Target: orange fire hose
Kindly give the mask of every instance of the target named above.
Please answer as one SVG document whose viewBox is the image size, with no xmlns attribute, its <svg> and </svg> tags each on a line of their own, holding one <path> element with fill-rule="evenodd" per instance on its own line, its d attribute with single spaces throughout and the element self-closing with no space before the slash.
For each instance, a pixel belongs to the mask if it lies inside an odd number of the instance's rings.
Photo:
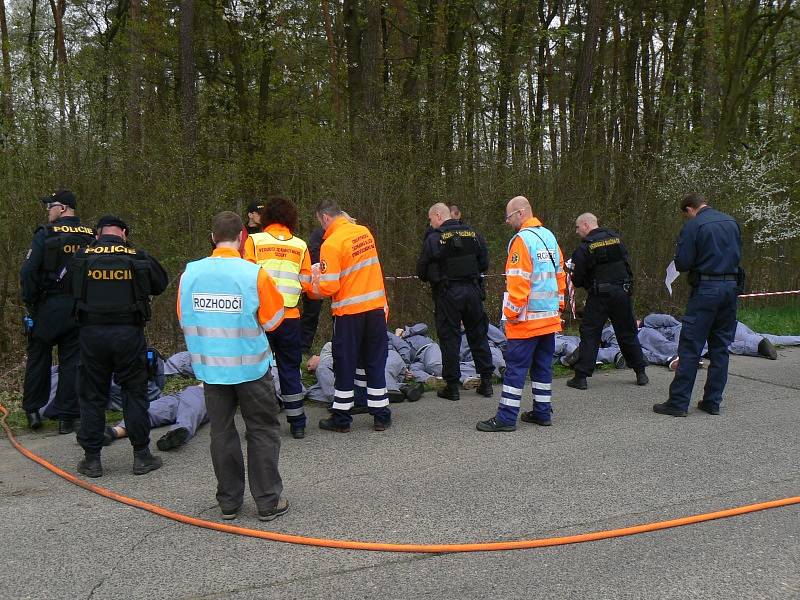
<svg viewBox="0 0 800 600">
<path fill-rule="evenodd" d="M 487 542 L 456 544 L 404 544 L 316 538 L 234 526 L 197 518 L 175 512 L 154 504 L 122 495 L 102 487 L 87 482 L 59 468 L 30 451 L 18 442 L 6 422 L 8 409 L 0 403 L 0 422 L 12 445 L 23 455 L 64 479 L 86 490 L 130 506 L 186 524 L 222 532 L 288 543 L 342 549 L 389 552 L 434 553 L 478 552 L 526 549 L 589 542 L 650 532 L 746 514 L 800 503 L 800 496 L 752 504 L 714 512 L 616 529 L 592 532 L 568 536 L 498 542 Z"/>
</svg>

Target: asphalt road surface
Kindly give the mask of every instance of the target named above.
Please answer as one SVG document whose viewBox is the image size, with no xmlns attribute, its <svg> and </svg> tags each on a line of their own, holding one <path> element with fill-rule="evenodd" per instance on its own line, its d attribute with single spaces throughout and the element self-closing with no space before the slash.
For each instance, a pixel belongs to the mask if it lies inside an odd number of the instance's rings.
<svg viewBox="0 0 800 600">
<path fill-rule="evenodd" d="M 493 416 L 497 402 L 466 392 L 459 403 L 442 400 L 427 392 L 418 403 L 393 405 L 394 427 L 383 433 L 372 432 L 370 416 L 356 416 L 351 434 L 318 431 L 315 423 L 326 414 L 320 407 L 309 407 L 310 424 L 306 440 L 292 440 L 284 423 L 281 469 L 291 511 L 271 523 L 259 523 L 250 496 L 236 525 L 318 537 L 406 543 L 451 543 L 529 539 L 609 529 L 696 514 L 800 494 L 800 349 L 780 349 L 778 361 L 733 356 L 722 414 L 714 417 L 692 408 L 686 419 L 653 414 L 651 404 L 664 400 L 672 374 L 663 367 L 649 367 L 650 386 L 636 387 L 633 371 L 603 371 L 591 378 L 586 393 L 567 388 L 564 379 L 554 381 L 554 424 L 549 429 L 522 423 L 515 433 L 479 433 L 474 422 Z M 242 537 L 188 526 L 97 496 L 60 479 L 17 453 L 5 439 L 0 439 L 1 598 L 436 598 L 673 598 L 800 598 L 800 505 L 748 515 L 618 539 L 541 549 L 436 555 L 348 551 L 294 545 Z M 131 475 L 132 453 L 127 440 L 118 441 L 102 453 L 106 475 L 95 482 L 112 490 L 194 516 L 219 521 L 207 426 L 183 448 L 163 454 L 164 468 L 139 478 Z M 73 436 L 23 433 L 22 444 L 71 472 L 82 454 Z M 706 377 L 700 370 L 696 394 Z"/>
</svg>

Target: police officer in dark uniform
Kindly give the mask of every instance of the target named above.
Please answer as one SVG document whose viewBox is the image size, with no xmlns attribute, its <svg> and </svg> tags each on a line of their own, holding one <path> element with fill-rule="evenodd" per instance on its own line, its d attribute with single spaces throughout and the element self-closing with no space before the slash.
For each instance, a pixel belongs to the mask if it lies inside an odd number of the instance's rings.
<svg viewBox="0 0 800 600">
<path fill-rule="evenodd" d="M 94 230 L 83 225 L 75 214 L 76 198 L 69 190 L 60 190 L 43 199 L 48 213 L 48 225 L 37 228 L 29 251 L 20 271 L 22 298 L 29 312 L 27 358 L 23 396 L 23 404 L 29 427 L 34 430 L 40 428 L 42 423 L 39 411 L 48 402 L 53 346 L 57 346 L 60 376 L 54 401 L 46 416 L 59 419 L 59 433 L 66 434 L 74 432 L 74 421 L 79 415 L 77 380 L 79 354 L 77 325 L 72 315 L 73 302 L 67 283 L 68 267 L 76 251 L 94 240 Z"/>
<path fill-rule="evenodd" d="M 637 334 L 637 328 L 631 301 L 632 277 L 627 251 L 618 234 L 611 230 L 599 227 L 597 219 L 592 213 L 585 213 L 576 218 L 576 232 L 583 242 L 572 255 L 571 264 L 572 281 L 575 286 L 585 288 L 588 294 L 580 327 L 580 341 L 574 377 L 567 381 L 567 386 L 581 390 L 587 389 L 586 377 L 591 377 L 594 369 L 603 328 L 607 319 L 610 319 L 625 361 L 635 372 L 637 385 L 646 385 L 649 381 L 645 371 L 647 363 L 643 355 Z"/>
<path fill-rule="evenodd" d="M 431 207 L 428 214 L 431 227 L 426 234 L 421 255 L 417 263 L 417 274 L 420 279 L 431 284 L 435 308 L 435 321 L 442 353 L 442 374 L 447 386 L 438 392 L 439 397 L 459 401 L 459 381 L 460 377 L 459 356 L 462 323 L 481 383 L 477 390 L 480 395 L 490 398 L 493 393 L 491 380 L 493 369 L 488 340 L 488 321 L 483 304 L 482 274 L 488 269 L 488 251 L 484 239 L 470 227 L 452 218 L 449 207 L 441 202 Z"/>
<path fill-rule="evenodd" d="M 247 214 L 248 220 L 246 228 L 248 234 L 260 233 L 263 229 L 261 225 L 260 214 L 260 210 L 264 208 L 264 203 L 260 201 L 254 201 L 249 203 L 247 210 Z"/>
<path fill-rule="evenodd" d="M 729 357 L 728 347 L 734 338 L 737 318 L 737 302 L 744 285 L 744 273 L 740 267 L 742 245 L 740 227 L 732 217 L 708 206 L 701 194 L 691 191 L 682 198 L 680 205 L 683 215 L 689 219 L 679 233 L 674 261 L 678 272 L 689 272 L 689 282 L 692 287 L 682 324 L 678 347 L 679 364 L 670 387 L 669 401 L 653 405 L 654 412 L 679 417 L 686 416 L 703 346 L 708 342 L 709 367 L 702 401 L 698 402 L 698 409 L 717 416 L 727 380 Z"/>
<path fill-rule="evenodd" d="M 97 241 L 76 254 L 72 270 L 72 288 L 80 331 L 80 357 L 81 361 L 80 392 L 81 424 L 77 438 L 86 453 L 76 470 L 90 477 L 100 477 L 102 473 L 100 454 L 104 442 L 105 415 L 112 374 L 122 390 L 124 418 L 134 453 L 133 474 L 143 474 L 161 467 L 162 460 L 150 454 L 147 386 L 148 362 L 144 326 L 150 315 L 149 297 L 163 293 L 168 283 L 166 272 L 155 258 L 127 243 L 128 227 L 119 217 L 103 216 L 97 224 Z"/>
</svg>

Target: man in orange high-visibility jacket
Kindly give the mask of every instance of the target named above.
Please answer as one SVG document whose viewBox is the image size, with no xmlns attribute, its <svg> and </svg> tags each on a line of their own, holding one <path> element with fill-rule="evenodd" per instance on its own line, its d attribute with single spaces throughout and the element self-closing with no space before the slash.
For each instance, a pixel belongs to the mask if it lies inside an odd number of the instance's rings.
<svg viewBox="0 0 800 600">
<path fill-rule="evenodd" d="M 271 277 L 284 299 L 285 315 L 281 325 L 266 335 L 277 362 L 281 396 L 292 436 L 296 439 L 305 438 L 306 418 L 304 410 L 304 391 L 300 374 L 302 358 L 302 342 L 300 313 L 298 306 L 301 293 L 311 291 L 311 264 L 306 242 L 294 235 L 298 225 L 298 213 L 294 204 L 282 196 L 269 197 L 260 210 L 260 222 L 264 227 L 262 232 L 250 234 L 245 244 L 244 258 L 261 266 Z"/>
<path fill-rule="evenodd" d="M 324 200 L 316 208 L 316 216 L 325 231 L 320 254 L 319 272 L 314 274 L 315 292 L 323 296 L 330 296 L 334 323 L 332 346 L 334 366 L 334 400 L 331 410 L 331 417 L 320 421 L 319 428 L 344 433 L 349 432 L 352 421 L 350 410 L 353 406 L 357 387 L 361 398 L 366 391 L 367 406 L 373 418 L 375 431 L 383 431 L 391 425 L 391 418 L 385 378 L 385 367 L 388 351 L 386 324 L 388 308 L 382 273 L 374 238 L 368 229 L 349 220 L 334 201 Z"/>
<path fill-rule="evenodd" d="M 503 313 L 506 324 L 507 347 L 505 352 L 506 366 L 500 403 L 495 417 L 476 424 L 479 431 L 500 432 L 515 431 L 526 377 L 529 371 L 532 382 L 533 410 L 520 415 L 523 421 L 545 426 L 551 425 L 551 401 L 552 366 L 555 347 L 555 333 L 562 330 L 560 312 L 563 308 L 566 278 L 563 268 L 563 254 L 553 234 L 534 216 L 529 202 L 525 197 L 517 196 L 507 203 L 505 220 L 516 232 L 509 245 L 505 270 L 507 290 L 503 305 Z"/>
</svg>

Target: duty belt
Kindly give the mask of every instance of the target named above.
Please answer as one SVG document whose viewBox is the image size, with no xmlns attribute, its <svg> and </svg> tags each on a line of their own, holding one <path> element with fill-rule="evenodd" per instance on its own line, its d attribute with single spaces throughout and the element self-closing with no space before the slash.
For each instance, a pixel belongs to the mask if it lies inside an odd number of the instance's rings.
<svg viewBox="0 0 800 600">
<path fill-rule="evenodd" d="M 720 275 L 706 274 L 699 274 L 699 281 L 737 281 L 737 274 L 724 274 Z"/>
</svg>

